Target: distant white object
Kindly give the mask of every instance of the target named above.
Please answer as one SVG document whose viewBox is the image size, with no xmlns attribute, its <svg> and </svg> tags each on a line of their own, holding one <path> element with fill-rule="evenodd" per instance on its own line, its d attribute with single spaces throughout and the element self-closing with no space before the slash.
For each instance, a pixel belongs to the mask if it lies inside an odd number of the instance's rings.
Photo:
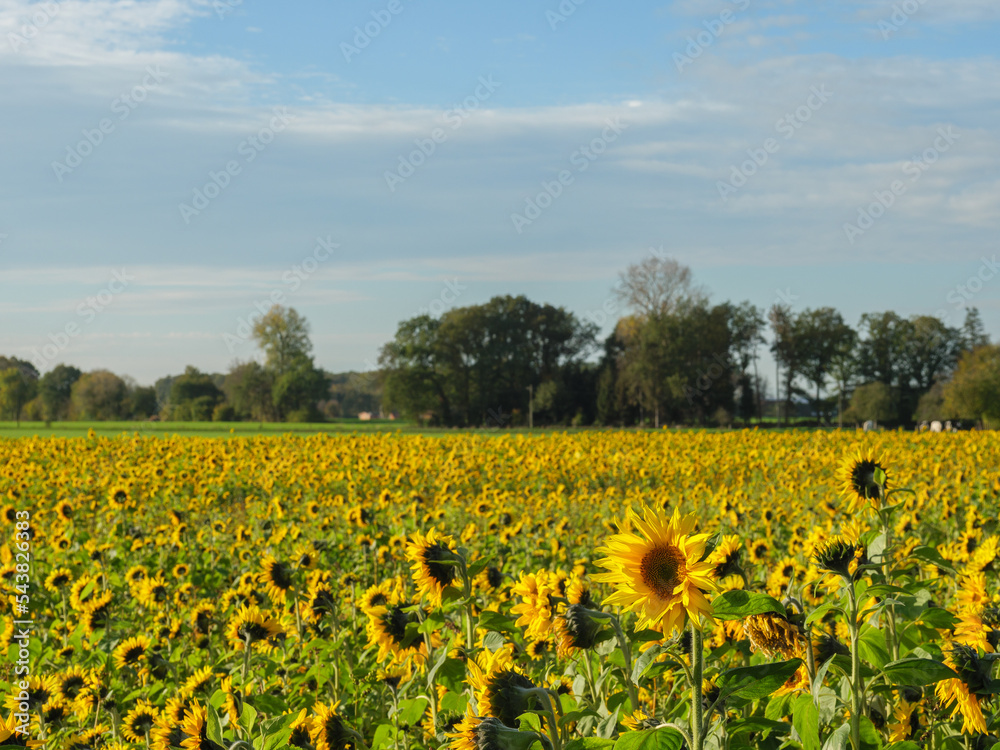
<svg viewBox="0 0 1000 750">
<path fill-rule="evenodd" d="M 875 430 L 875 422 L 871 420 L 866 420 L 863 425 L 863 431 L 867 432 Z"/>
<path fill-rule="evenodd" d="M 370 421 L 372 418 L 372 414 L 369 412 L 362 412 L 358 414 L 358 419 L 361 421 Z"/>
<path fill-rule="evenodd" d="M 955 431 L 956 431 L 950 420 L 949 420 L 945 422 L 944 427 L 944 431 L 948 432 Z"/>
<path fill-rule="evenodd" d="M 917 430 L 920 432 L 925 432 L 929 430 L 929 424 L 926 420 L 919 423 Z"/>
<path fill-rule="evenodd" d="M 937 420 L 933 420 L 930 425 L 930 431 L 937 433 L 942 432 L 943 427 L 941 422 Z"/>
</svg>

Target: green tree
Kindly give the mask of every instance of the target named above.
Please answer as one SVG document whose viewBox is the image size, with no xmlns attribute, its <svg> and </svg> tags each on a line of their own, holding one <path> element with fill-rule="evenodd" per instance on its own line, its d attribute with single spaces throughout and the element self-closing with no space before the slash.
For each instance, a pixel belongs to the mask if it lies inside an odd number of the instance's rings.
<svg viewBox="0 0 1000 750">
<path fill-rule="evenodd" d="M 728 318 L 729 324 L 730 353 L 737 369 L 737 384 L 740 392 L 739 405 L 739 413 L 745 423 L 756 413 L 760 419 L 759 408 L 760 400 L 756 385 L 759 379 L 757 364 L 759 346 L 766 342 L 763 336 L 766 320 L 762 310 L 748 301 L 744 301 L 738 305 L 730 305 Z M 748 369 L 753 365 L 753 378 Z"/>
<path fill-rule="evenodd" d="M 248 362 L 234 362 L 224 382 L 223 389 L 228 401 L 240 419 L 252 419 L 262 422 L 274 418 L 274 406 L 272 398 L 274 376 L 258 362 L 250 361 Z"/>
<path fill-rule="evenodd" d="M 864 421 L 871 420 L 875 422 L 893 420 L 897 417 L 896 398 L 892 388 L 884 383 L 877 381 L 858 386 L 852 395 L 848 414 L 857 421 Z"/>
<path fill-rule="evenodd" d="M 785 399 L 785 407 L 784 412 L 787 418 L 791 413 L 795 379 L 800 375 L 804 362 L 802 342 L 797 335 L 796 317 L 788 305 L 775 304 L 769 311 L 768 318 L 772 332 L 772 342 L 770 348 L 779 368 L 783 368 Z M 777 392 L 782 384 L 780 376 L 776 381 L 776 402 L 781 396 Z M 781 421 L 779 411 L 778 417 L 779 425 Z"/>
<path fill-rule="evenodd" d="M 83 374 L 78 368 L 69 365 L 59 364 L 42 376 L 39 382 L 39 392 L 46 421 L 68 419 L 73 385 Z"/>
<path fill-rule="evenodd" d="M 984 345 L 962 354 L 955 371 L 950 380 L 945 384 L 943 392 L 943 405 L 945 412 L 953 416 L 981 421 L 994 427 L 1000 426 L 1000 345 Z"/>
<path fill-rule="evenodd" d="M 113 420 L 122 419 L 128 415 L 128 389 L 124 380 L 110 371 L 104 370 L 97 370 L 83 374 L 71 387 L 71 413 L 75 419 L 92 420 Z"/>
<path fill-rule="evenodd" d="M 309 336 L 309 324 L 295 309 L 274 305 L 253 327 L 252 337 L 265 354 L 265 365 L 277 378 L 288 372 L 301 366 L 302 362 L 310 359 L 312 345 Z"/>
<path fill-rule="evenodd" d="M 183 374 L 173 379 L 170 390 L 168 416 L 170 420 L 189 421 L 211 421 L 215 407 L 224 401 L 225 396 L 216 384 L 213 376 L 202 372 L 193 366 L 187 366 Z"/>
<path fill-rule="evenodd" d="M 309 422 L 318 421 L 321 417 L 316 404 L 329 394 L 329 381 L 325 373 L 313 366 L 311 358 L 299 362 L 297 366 L 276 377 L 272 390 L 272 400 L 278 413 L 291 422 Z"/>
<path fill-rule="evenodd" d="M 0 411 L 16 421 L 19 427 L 23 407 L 35 396 L 37 390 L 37 380 L 29 375 L 22 367 L 12 366 L 0 371 Z"/>
<path fill-rule="evenodd" d="M 814 411 L 819 421 L 823 413 L 821 393 L 832 370 L 835 359 L 854 344 L 856 337 L 854 330 L 845 323 L 841 314 L 831 307 L 825 307 L 814 310 L 806 309 L 794 319 L 794 335 L 801 363 L 801 374 L 814 388 Z"/>
</svg>

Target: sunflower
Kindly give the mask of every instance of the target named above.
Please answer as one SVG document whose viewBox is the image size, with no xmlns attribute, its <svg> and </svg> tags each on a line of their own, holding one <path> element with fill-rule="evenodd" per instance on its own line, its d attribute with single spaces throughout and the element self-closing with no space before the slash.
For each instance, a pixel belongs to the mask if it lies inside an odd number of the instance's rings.
<svg viewBox="0 0 1000 750">
<path fill-rule="evenodd" d="M 291 568 L 284 562 L 278 560 L 269 554 L 262 560 L 262 577 L 267 594 L 275 604 L 283 604 L 287 601 L 287 597 L 294 584 Z"/>
<path fill-rule="evenodd" d="M 418 621 L 416 614 L 412 612 L 406 612 L 399 604 L 391 607 L 377 607 L 369 611 L 366 629 L 370 646 L 378 646 L 377 661 L 382 662 L 391 656 L 393 663 L 402 664 L 412 658 L 417 664 L 421 664 L 426 660 L 427 650 L 424 640 L 411 634 L 407 637 L 407 626 Z M 436 639 L 432 636 L 432 646 Z"/>
<path fill-rule="evenodd" d="M 54 594 L 60 594 L 62 589 L 66 587 L 73 579 L 71 570 L 63 566 L 52 571 L 46 578 L 44 584 L 45 589 Z"/>
<path fill-rule="evenodd" d="M 919 703 L 908 702 L 904 697 L 894 709 L 892 719 L 888 724 L 890 735 L 890 742 L 901 742 L 915 737 L 926 724 L 926 720 L 919 709 Z"/>
<path fill-rule="evenodd" d="M 57 694 L 64 699 L 68 701 L 72 701 L 76 699 L 82 690 L 86 688 L 88 684 L 87 673 L 80 667 L 75 665 L 55 676 L 56 688 Z"/>
<path fill-rule="evenodd" d="M 353 733 L 347 728 L 340 717 L 336 712 L 339 702 L 329 706 L 319 703 L 314 706 L 315 715 L 312 719 L 311 728 L 311 738 L 317 750 L 353 750 L 356 746 L 356 740 Z"/>
<path fill-rule="evenodd" d="M 535 573 L 522 573 L 518 581 L 511 589 L 511 594 L 520 597 L 520 602 L 511 608 L 511 613 L 518 615 L 516 625 L 525 627 L 526 636 L 537 639 L 546 638 L 552 629 L 552 596 L 559 596 L 558 581 L 549 571 L 543 569 Z"/>
<path fill-rule="evenodd" d="M 456 732 L 446 734 L 451 739 L 450 746 L 451 750 L 527 750 L 539 738 L 535 733 L 519 731 L 506 726 L 498 718 L 475 716 L 471 708 L 467 707 L 465 715 L 461 721 L 455 725 Z"/>
<path fill-rule="evenodd" d="M 600 625 L 594 621 L 588 612 L 588 607 L 575 603 L 569 605 L 564 612 L 555 618 L 554 627 L 557 640 L 557 652 L 559 656 L 564 658 L 581 650 L 591 649 L 595 646 L 597 636 L 600 630 Z"/>
<path fill-rule="evenodd" d="M 641 707 L 630 714 L 622 718 L 622 724 L 631 731 L 638 731 L 655 728 L 661 725 L 659 721 L 650 717 Z"/>
<path fill-rule="evenodd" d="M 704 594 L 718 589 L 711 575 L 715 565 L 703 559 L 708 534 L 692 534 L 696 524 L 695 516 L 681 517 L 676 508 L 669 522 L 662 518 L 655 509 L 644 506 L 641 514 L 629 509 L 629 520 L 638 533 L 624 532 L 610 537 L 605 546 L 597 551 L 608 555 L 595 563 L 609 571 L 595 576 L 593 580 L 612 584 L 617 590 L 603 601 L 605 605 L 619 605 L 638 614 L 638 628 L 657 627 L 666 633 L 682 628 L 688 616 L 699 626 L 702 616 L 711 616 L 711 605 Z"/>
<path fill-rule="evenodd" d="M 114 665 L 119 669 L 130 667 L 138 669 L 141 663 L 146 660 L 153 641 L 144 635 L 138 635 L 127 639 L 117 646 L 112 653 Z"/>
<path fill-rule="evenodd" d="M 147 734 L 151 731 L 160 714 L 159 710 L 148 701 L 140 701 L 127 713 L 122 721 L 121 728 L 123 734 L 130 742 L 145 743 Z"/>
<path fill-rule="evenodd" d="M 962 732 L 969 734 L 985 734 L 987 730 L 977 691 L 988 688 L 991 681 L 989 675 L 990 663 L 982 660 L 977 653 L 967 646 L 953 645 L 950 651 L 946 651 L 945 663 L 959 673 L 959 677 L 938 682 L 935 687 L 935 694 L 943 705 L 955 704 L 950 717 L 960 712 L 963 720 Z"/>
<path fill-rule="evenodd" d="M 517 717 L 534 707 L 535 697 L 524 692 L 536 688 L 530 679 L 518 670 L 514 664 L 510 649 L 501 648 L 491 653 L 487 650 L 481 651 L 476 661 L 468 661 L 469 684 L 474 690 L 478 711 L 495 717 L 507 727 L 516 728 Z"/>
<path fill-rule="evenodd" d="M 179 691 L 179 695 L 184 696 L 190 696 L 210 683 L 215 676 L 210 666 L 204 666 L 192 674 L 185 682 Z"/>
<path fill-rule="evenodd" d="M 955 628 L 954 637 L 957 642 L 987 653 L 995 653 L 1000 645 L 1000 610 L 993 608 L 986 608 L 977 613 L 974 609 L 969 608 L 959 613 L 959 621 Z"/>
<path fill-rule="evenodd" d="M 206 733 L 207 727 L 206 712 L 204 708 L 198 704 L 194 704 L 186 713 L 181 728 L 184 738 L 180 744 L 186 750 L 224 750 L 222 746 L 207 738 Z"/>
<path fill-rule="evenodd" d="M 880 507 L 889 483 L 884 453 L 877 456 L 873 448 L 858 450 L 856 454 L 847 458 L 840 467 L 840 474 L 842 481 L 841 494 L 849 501 L 848 512 L 854 513 L 863 507 L 866 503 L 876 510 Z"/>
<path fill-rule="evenodd" d="M 709 556 L 708 560 L 714 565 L 712 575 L 717 580 L 721 580 L 729 576 L 739 576 L 743 572 L 739 562 L 743 546 L 739 536 L 735 535 L 724 535 Z"/>
<path fill-rule="evenodd" d="M 0 744 L 14 746 L 27 746 L 28 740 L 22 737 L 17 728 L 23 726 L 16 718 L 14 711 L 10 711 L 6 719 L 0 718 Z"/>
<path fill-rule="evenodd" d="M 226 675 L 221 682 L 221 689 L 225 695 L 224 704 L 225 708 L 230 720 L 230 724 L 234 725 L 237 723 L 242 711 L 242 692 L 233 688 L 232 683 L 232 677 Z"/>
<path fill-rule="evenodd" d="M 269 639 L 274 638 L 282 632 L 281 626 L 274 618 L 264 613 L 255 606 L 247 606 L 243 605 L 231 618 L 227 627 L 227 638 L 238 652 L 244 650 L 248 645 L 263 651 L 271 651 Z"/>
<path fill-rule="evenodd" d="M 433 605 L 440 607 L 444 590 L 453 583 L 458 576 L 458 568 L 461 558 L 453 548 L 454 542 L 450 536 L 437 534 L 432 528 L 426 535 L 415 533 L 406 549 L 407 558 L 411 561 L 411 571 L 420 597 L 428 597 Z"/>
</svg>

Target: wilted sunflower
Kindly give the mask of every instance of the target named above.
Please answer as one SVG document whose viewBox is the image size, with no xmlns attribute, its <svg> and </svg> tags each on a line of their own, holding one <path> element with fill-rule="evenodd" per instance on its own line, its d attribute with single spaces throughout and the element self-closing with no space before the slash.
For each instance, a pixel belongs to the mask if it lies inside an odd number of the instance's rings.
<svg viewBox="0 0 1000 750">
<path fill-rule="evenodd" d="M 660 628 L 665 634 L 683 628 L 687 616 L 699 623 L 702 616 L 711 616 L 711 605 L 704 593 L 717 590 L 717 585 L 711 576 L 715 565 L 702 559 L 709 534 L 692 534 L 696 524 L 695 516 L 681 517 L 676 508 L 670 520 L 663 519 L 656 509 L 643 506 L 641 515 L 633 509 L 629 510 L 629 521 L 636 532 L 623 532 L 610 537 L 604 547 L 597 549 L 608 556 L 595 563 L 610 572 L 594 575 L 593 580 L 612 584 L 617 590 L 602 602 L 607 605 L 619 605 L 638 614 L 638 628 Z"/>
<path fill-rule="evenodd" d="M 458 564 L 461 559 L 454 548 L 454 540 L 448 535 L 437 534 L 432 528 L 426 535 L 414 533 L 406 549 L 407 558 L 411 561 L 411 571 L 420 596 L 429 598 L 433 605 L 440 606 L 444 589 L 452 584 L 458 576 Z"/>
<path fill-rule="evenodd" d="M 856 454 L 847 458 L 841 465 L 840 474 L 842 481 L 842 495 L 849 501 L 848 512 L 853 513 L 868 504 L 876 510 L 880 507 L 889 483 L 884 453 L 877 456 L 874 449 L 858 449 Z M 880 484 L 876 478 L 876 472 L 880 472 L 885 478 Z"/>
<path fill-rule="evenodd" d="M 798 627 L 789 622 L 785 617 L 776 613 L 765 613 L 747 616 L 743 621 L 744 633 L 749 640 L 753 651 L 763 653 L 769 658 L 773 658 L 777 653 L 786 659 L 791 659 L 798 653 L 802 640 L 802 635 Z"/>
</svg>

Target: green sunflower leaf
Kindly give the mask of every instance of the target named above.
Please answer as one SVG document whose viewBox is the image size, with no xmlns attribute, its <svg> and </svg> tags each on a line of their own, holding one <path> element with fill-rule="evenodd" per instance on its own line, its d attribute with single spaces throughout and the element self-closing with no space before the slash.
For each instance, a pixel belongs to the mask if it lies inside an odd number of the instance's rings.
<svg viewBox="0 0 1000 750">
<path fill-rule="evenodd" d="M 779 601 L 765 594 L 748 592 L 744 590 L 730 590 L 712 599 L 713 617 L 720 620 L 731 620 L 742 619 L 751 615 L 770 613 L 774 613 L 786 616 L 786 610 Z"/>
<path fill-rule="evenodd" d="M 882 672 L 892 684 L 918 687 L 932 684 L 945 679 L 958 678 L 957 673 L 945 664 L 934 659 L 909 657 L 886 664 L 882 667 Z"/>
<path fill-rule="evenodd" d="M 667 727 L 659 727 L 661 728 L 622 733 L 614 745 L 612 750 L 680 750 L 684 742 L 684 738 L 677 730 Z"/>
<path fill-rule="evenodd" d="M 786 661 L 762 664 L 728 670 L 720 675 L 717 683 L 720 690 L 720 697 L 731 696 L 748 700 L 754 700 L 769 696 L 784 684 L 797 670 L 802 663 L 801 658 Z"/>
</svg>

